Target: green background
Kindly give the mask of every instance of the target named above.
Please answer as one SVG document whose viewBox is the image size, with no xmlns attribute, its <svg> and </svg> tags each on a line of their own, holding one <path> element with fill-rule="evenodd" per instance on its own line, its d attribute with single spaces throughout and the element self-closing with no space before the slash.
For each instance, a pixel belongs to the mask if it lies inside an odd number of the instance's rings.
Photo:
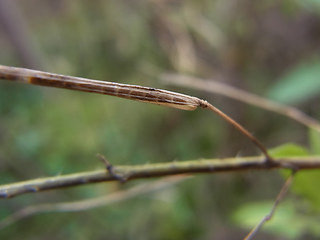
<svg viewBox="0 0 320 240">
<path fill-rule="evenodd" d="M 296 107 L 320 120 L 319 102 L 320 80 L 320 3 L 316 1 L 235 0 L 165 1 L 77 1 L 19 0 L 7 2 L 5 11 L 11 20 L 2 18 L 0 28 L 0 64 L 30 68 L 68 75 L 168 89 L 206 99 L 244 125 L 270 149 L 286 143 L 295 143 L 276 150 L 275 155 L 320 154 L 319 134 L 287 118 L 219 96 L 193 90 L 162 85 L 158 77 L 164 73 L 182 73 L 216 80 Z M 190 112 L 105 96 L 0 81 L 0 184 L 37 178 L 97 169 L 103 167 L 95 154 L 102 153 L 113 164 L 136 164 L 251 155 L 259 154 L 258 150 L 232 127 L 213 114 L 204 110 Z M 70 213 L 45 213 L 18 222 L 0 231 L 0 239 L 60 239 L 241 239 L 268 211 L 284 180 L 278 171 L 254 171 L 239 173 L 198 175 L 174 187 L 89 211 Z M 320 198 L 317 187 L 320 180 L 319 171 L 298 174 L 291 192 L 273 220 L 259 235 L 259 239 L 318 239 L 320 234 L 316 224 L 319 220 Z M 27 195 L 0 201 L 0 219 L 26 206 L 52 202 L 73 201 L 100 196 L 147 181 L 143 180 L 122 185 L 115 183 L 104 183 Z"/>
</svg>

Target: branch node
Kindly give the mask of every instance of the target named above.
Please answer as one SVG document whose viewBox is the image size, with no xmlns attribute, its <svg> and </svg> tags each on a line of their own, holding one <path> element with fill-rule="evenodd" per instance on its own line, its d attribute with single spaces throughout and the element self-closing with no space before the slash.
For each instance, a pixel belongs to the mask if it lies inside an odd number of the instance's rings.
<svg viewBox="0 0 320 240">
<path fill-rule="evenodd" d="M 106 157 L 101 154 L 97 154 L 97 156 L 104 164 L 108 173 L 110 174 L 110 176 L 117 180 L 121 183 L 125 183 L 127 181 L 128 177 L 117 173 L 115 172 L 115 168 L 113 166 L 106 158 Z"/>
<path fill-rule="evenodd" d="M 267 167 L 271 167 L 276 165 L 277 164 L 272 157 L 268 154 L 269 155 L 265 155 L 265 157 L 264 162 Z"/>
</svg>

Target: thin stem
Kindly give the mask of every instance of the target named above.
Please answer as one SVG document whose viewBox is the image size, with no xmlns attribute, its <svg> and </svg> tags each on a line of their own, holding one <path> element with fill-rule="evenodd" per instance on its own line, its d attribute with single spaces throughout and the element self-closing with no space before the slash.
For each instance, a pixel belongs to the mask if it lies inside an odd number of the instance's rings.
<svg viewBox="0 0 320 240">
<path fill-rule="evenodd" d="M 243 134 L 251 140 L 262 152 L 265 156 L 268 163 L 272 163 L 272 158 L 269 154 L 267 150 L 263 144 L 256 138 L 250 133 L 242 126 L 230 117 L 214 106 L 207 102 L 206 101 L 203 105 L 204 108 L 208 108 L 209 109 L 221 117 L 232 125 L 237 129 Z"/>
<path fill-rule="evenodd" d="M 269 221 L 273 216 L 277 207 L 282 199 L 283 199 L 292 183 L 294 175 L 297 172 L 293 171 L 289 178 L 288 178 L 278 194 L 276 199 L 270 211 L 250 232 L 244 239 L 245 240 L 252 240 L 253 238 L 262 227 L 263 226 L 265 222 Z"/>
</svg>

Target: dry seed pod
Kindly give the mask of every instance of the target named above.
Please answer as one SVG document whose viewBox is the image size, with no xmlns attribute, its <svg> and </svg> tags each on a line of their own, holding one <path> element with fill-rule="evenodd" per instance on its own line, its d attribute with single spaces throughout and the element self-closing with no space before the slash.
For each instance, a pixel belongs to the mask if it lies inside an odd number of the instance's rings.
<svg viewBox="0 0 320 240">
<path fill-rule="evenodd" d="M 271 163 L 272 160 L 263 144 L 238 123 L 208 102 L 195 97 L 169 91 L 158 89 L 135 85 L 123 84 L 111 82 L 88 79 L 77 77 L 55 74 L 39 71 L 27 69 L 4 66 L 0 65 L 0 79 L 15 81 L 32 84 L 51 87 L 71 89 L 80 91 L 91 92 L 115 96 L 128 99 L 155 104 L 186 110 L 194 110 L 199 107 L 207 108 L 214 112 L 227 121 L 235 127 L 246 136 L 262 151 L 265 156 L 267 161 Z"/>
</svg>

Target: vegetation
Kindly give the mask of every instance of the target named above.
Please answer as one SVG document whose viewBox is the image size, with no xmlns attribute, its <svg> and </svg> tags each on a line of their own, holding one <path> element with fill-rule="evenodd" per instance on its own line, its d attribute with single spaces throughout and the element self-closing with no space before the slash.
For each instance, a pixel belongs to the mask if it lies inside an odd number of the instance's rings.
<svg viewBox="0 0 320 240">
<path fill-rule="evenodd" d="M 272 156 L 283 157 L 320 155 L 320 133 L 280 115 L 214 94 L 193 89 L 164 85 L 160 80 L 164 73 L 186 74 L 219 81 L 273 100 L 296 107 L 316 119 L 320 119 L 319 104 L 319 90 L 320 4 L 316 1 L 246 1 L 220 1 L 45 1 L 34 0 L 26 2 L 16 0 L 16 6 L 9 2 L 6 11 L 13 10 L 11 26 L 2 16 L 0 64 L 25 67 L 63 74 L 167 89 L 207 99 L 246 127 L 271 150 Z M 260 154 L 252 144 L 227 123 L 205 111 L 182 111 L 100 95 L 18 84 L 0 81 L 0 185 L 47 176 L 54 176 L 98 169 L 104 166 L 95 155 L 100 152 L 114 165 L 131 165 L 254 155 Z M 0 239 L 42 239 L 131 239 L 241 239 L 269 211 L 288 173 L 280 171 L 252 171 L 197 175 L 168 188 L 88 211 L 39 214 L 0 230 Z M 297 172 L 290 193 L 281 204 L 274 217 L 259 234 L 259 239 L 318 239 L 320 235 L 318 224 L 320 205 L 320 195 L 317 184 L 320 180 L 320 170 Z M 103 183 L 25 195 L 0 201 L 0 220 L 25 206 L 88 199 L 127 189 L 150 180 L 139 180 L 125 184 Z M 17 38 L 14 30 L 19 30 L 21 41 L 12 41 Z M 29 54 L 23 54 L 23 49 L 28 49 Z"/>
</svg>

